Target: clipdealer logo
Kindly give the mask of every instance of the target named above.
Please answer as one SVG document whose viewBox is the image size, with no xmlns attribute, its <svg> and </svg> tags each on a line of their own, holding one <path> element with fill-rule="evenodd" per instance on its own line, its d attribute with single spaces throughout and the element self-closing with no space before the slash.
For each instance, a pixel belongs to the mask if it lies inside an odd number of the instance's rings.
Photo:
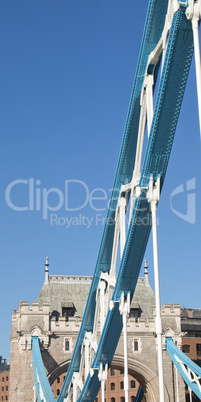
<svg viewBox="0 0 201 402">
<path fill-rule="evenodd" d="M 44 220 L 47 220 L 50 212 L 56 212 L 62 209 L 68 212 L 82 211 L 87 205 L 94 211 L 102 212 L 107 210 L 108 206 L 108 202 L 110 197 L 104 189 L 100 188 L 95 188 L 90 193 L 88 186 L 83 181 L 75 179 L 65 180 L 63 191 L 56 187 L 47 188 L 45 187 L 41 187 L 42 181 L 41 180 L 28 179 L 18 179 L 11 182 L 7 187 L 5 193 L 5 199 L 8 207 L 17 212 L 32 211 L 41 211 Z M 75 191 L 74 201 L 78 203 L 77 205 L 70 205 L 69 194 L 74 194 Z M 16 200 L 16 193 L 22 193 L 22 188 L 23 185 L 23 190 L 24 196 L 20 196 L 20 206 Z M 56 218 L 56 214 L 53 214 L 52 222 L 55 222 Z M 113 190 L 111 189 L 109 193 Z"/>
<path fill-rule="evenodd" d="M 106 222 L 108 226 L 115 224 L 115 213 L 110 216 L 105 216 L 109 207 L 111 211 L 115 211 L 116 203 L 119 198 L 119 189 L 110 189 L 106 191 L 102 188 L 96 188 L 90 191 L 86 183 L 80 180 L 75 179 L 71 180 L 65 180 L 63 190 L 57 187 L 46 188 L 42 186 L 41 180 L 30 179 L 18 179 L 11 182 L 7 187 L 5 193 L 5 199 L 9 208 L 18 212 L 34 211 L 41 212 L 44 220 L 49 219 L 51 226 L 61 227 L 68 229 L 71 227 L 84 227 L 88 229 L 93 225 L 97 226 L 99 225 L 104 226 Z M 131 219 L 132 224 L 139 225 L 151 225 L 149 213 L 141 218 Z M 68 212 L 65 214 L 61 215 L 61 211 Z M 128 219 L 126 215 L 126 223 L 129 224 Z M 112 192 L 113 192 L 111 204 L 110 200 Z"/>
<path fill-rule="evenodd" d="M 194 224 L 195 224 L 196 220 L 196 191 L 195 193 L 196 185 L 196 180 L 197 179 L 193 178 L 191 179 L 186 181 L 185 185 L 181 184 L 175 188 L 172 192 L 170 196 L 170 205 L 171 209 L 174 213 L 177 216 L 181 219 L 189 223 Z M 177 209 L 173 206 L 173 198 L 175 201 L 175 196 L 177 200 L 178 199 L 183 199 L 184 203 L 186 200 L 186 212 L 182 212 Z"/>
<path fill-rule="evenodd" d="M 51 226 L 63 227 L 67 229 L 74 226 L 82 226 L 88 229 L 94 224 L 104 226 L 106 221 L 106 212 L 110 206 L 111 211 L 113 206 L 117 204 L 113 202 L 119 198 L 119 189 L 115 189 L 113 195 L 114 199 L 110 205 L 111 192 L 114 190 L 110 189 L 106 192 L 103 188 L 96 188 L 90 191 L 86 183 L 77 179 L 65 180 L 64 185 L 62 190 L 56 187 L 47 188 L 42 186 L 42 180 L 28 179 L 17 179 L 9 183 L 5 191 L 5 199 L 9 208 L 17 212 L 34 211 L 42 213 L 42 218 L 45 220 L 49 219 Z M 194 178 L 186 181 L 185 185 L 181 184 L 174 189 L 170 195 L 170 207 L 172 211 L 176 216 L 190 224 L 194 224 L 196 220 L 196 179 Z M 131 221 L 132 224 L 145 226 L 151 224 L 149 212 L 146 213 L 142 216 Z M 181 201 L 181 206 L 185 205 L 186 211 L 180 210 L 180 206 L 176 208 L 178 201 Z M 114 219 L 107 221 L 107 225 L 114 225 Z M 61 210 L 67 212 L 66 216 L 59 214 Z M 126 214 L 126 221 L 128 225 L 128 218 Z M 87 210 L 87 215 L 83 212 Z M 94 212 L 91 214 L 90 209 Z"/>
</svg>

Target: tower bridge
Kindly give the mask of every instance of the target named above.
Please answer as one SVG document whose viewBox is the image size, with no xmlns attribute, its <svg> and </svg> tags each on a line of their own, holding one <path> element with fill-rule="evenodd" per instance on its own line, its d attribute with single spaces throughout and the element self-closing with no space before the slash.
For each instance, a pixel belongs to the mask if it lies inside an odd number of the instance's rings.
<svg viewBox="0 0 201 402">
<path fill-rule="evenodd" d="M 87 278 L 73 279 L 77 288 L 82 282 L 82 289 L 86 285 L 88 294 L 85 310 L 77 314 L 74 302 L 62 294 L 66 284 L 73 287 L 72 278 L 62 277 L 49 277 L 47 260 L 45 283 L 38 301 L 31 306 L 25 302 L 20 303 L 19 309 L 13 313 L 11 364 L 11 401 L 25 401 L 23 394 L 30 389 L 30 400 L 51 402 L 56 400 L 47 377 L 51 378 L 57 366 L 62 366 L 68 369 L 61 392 L 57 398 L 58 402 L 94 401 L 101 386 L 101 401 L 105 402 L 105 386 L 110 366 L 124 368 L 124 401 L 129 402 L 129 373 L 135 375 L 141 385 L 136 400 L 141 401 L 144 393 L 147 401 L 184 401 L 184 384 L 181 375 L 187 386 L 201 399 L 201 369 L 180 351 L 181 337 L 180 312 L 179 306 L 165 305 L 162 309 L 160 302 L 157 227 L 157 208 L 165 178 L 191 62 L 194 53 L 195 59 L 199 120 L 201 126 L 201 82 L 200 51 L 198 30 L 201 14 L 201 0 L 150 0 L 125 129 L 111 197 L 96 266 L 92 280 Z M 142 299 L 136 301 L 141 308 L 131 306 L 139 287 L 144 287 L 143 296 L 149 289 L 147 281 L 138 279 L 151 229 L 152 229 L 155 285 L 155 310 L 152 310 L 152 317 L 145 317 L 146 307 L 142 307 Z M 135 310 L 137 319 L 129 318 L 131 308 Z M 12 360 L 16 356 L 16 370 L 12 369 Z M 148 142 L 144 142 L 145 133 L 148 133 Z M 53 286 L 57 284 L 59 286 L 56 293 Z M 57 302 L 61 303 L 59 312 Z M 145 217 L 148 224 L 143 224 Z M 118 260 L 118 249 L 121 255 Z M 157 95 L 153 96 L 157 87 Z M 80 310 L 84 303 L 82 299 Z M 45 301 L 48 294 L 50 299 Z"/>
<path fill-rule="evenodd" d="M 32 337 L 36 336 L 40 338 L 42 356 L 48 379 L 57 397 L 57 390 L 62 388 L 57 383 L 57 379 L 65 376 L 69 366 L 84 312 L 88 294 L 93 277 L 59 276 L 50 275 L 46 267 L 45 280 L 37 300 L 30 305 L 29 302 L 21 301 L 17 310 L 12 314 L 11 358 L 10 401 L 33 402 L 36 398 L 34 387 L 34 380 L 32 360 Z M 147 401 L 159 401 L 157 363 L 157 341 L 155 331 L 155 295 L 149 284 L 147 266 L 143 277 L 138 280 L 131 306 L 128 322 L 128 369 L 130 377 L 134 378 L 137 383 L 141 384 L 145 392 Z M 165 304 L 162 309 L 163 327 L 164 332 L 163 345 L 165 376 L 165 390 L 168 400 L 174 400 L 176 393 L 176 374 L 172 372 L 172 364 L 169 356 L 165 349 L 165 336 L 170 336 L 181 346 L 181 325 L 180 306 L 176 304 Z M 112 363 L 111 367 L 120 372 L 124 371 L 123 335 L 121 335 Z M 179 376 L 179 387 L 180 397 L 184 399 L 184 382 Z M 111 389 L 107 401 L 117 394 Z M 137 395 L 137 386 L 134 390 L 130 389 L 130 394 Z M 115 380 L 111 376 L 108 386 Z M 100 324 L 99 322 L 98 336 L 100 337 Z M 98 401 L 102 400 L 99 392 Z M 121 395 L 124 396 L 124 390 L 121 390 Z M 69 314 L 65 314 L 67 307 Z M 61 380 L 60 385 L 64 385 Z"/>
</svg>

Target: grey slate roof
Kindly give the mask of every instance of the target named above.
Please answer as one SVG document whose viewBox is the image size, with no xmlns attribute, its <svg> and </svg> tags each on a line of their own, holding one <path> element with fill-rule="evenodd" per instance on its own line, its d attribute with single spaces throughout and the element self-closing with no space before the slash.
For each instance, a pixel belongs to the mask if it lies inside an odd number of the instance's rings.
<svg viewBox="0 0 201 402">
<path fill-rule="evenodd" d="M 181 311 L 181 327 L 182 331 L 197 331 L 201 332 L 201 309 L 194 309 L 186 308 L 182 308 Z"/>
<path fill-rule="evenodd" d="M 194 319 L 201 319 L 201 309 L 182 308 L 181 311 L 181 318 Z"/>
<path fill-rule="evenodd" d="M 82 317 L 83 315 L 88 295 L 92 279 L 92 277 L 76 276 L 58 276 L 50 275 L 48 278 L 48 284 L 44 284 L 37 299 L 40 306 L 44 303 L 50 303 L 50 314 L 57 317 L 62 314 L 62 307 L 69 307 L 74 306 L 75 317 L 76 316 Z M 153 317 L 153 307 L 155 303 L 155 296 L 153 291 L 144 278 L 139 278 L 137 284 L 131 307 L 136 308 L 140 308 L 140 317 L 147 319 Z"/>
<path fill-rule="evenodd" d="M 50 303 L 50 312 L 53 316 L 57 316 L 62 314 L 62 307 L 68 307 L 68 302 L 73 303 L 75 310 L 75 316 L 82 317 L 84 312 L 85 306 L 89 291 L 92 279 L 92 277 L 74 276 L 54 276 L 50 275 L 49 278 L 49 283 L 46 285 L 45 283 L 43 286 L 37 300 L 41 306 L 45 302 Z"/>
<path fill-rule="evenodd" d="M 0 367 L 0 373 L 4 372 L 8 372 L 10 369 L 10 364 L 6 364 L 8 365 L 4 365 Z"/>
<path fill-rule="evenodd" d="M 138 303 L 140 305 L 141 313 L 141 318 L 147 319 L 153 317 L 153 308 L 155 304 L 155 295 L 152 289 L 149 284 L 146 284 L 145 278 L 138 278 L 138 280 L 137 284 L 133 298 L 131 305 L 131 309 L 133 305 L 134 307 L 134 303 Z"/>
</svg>

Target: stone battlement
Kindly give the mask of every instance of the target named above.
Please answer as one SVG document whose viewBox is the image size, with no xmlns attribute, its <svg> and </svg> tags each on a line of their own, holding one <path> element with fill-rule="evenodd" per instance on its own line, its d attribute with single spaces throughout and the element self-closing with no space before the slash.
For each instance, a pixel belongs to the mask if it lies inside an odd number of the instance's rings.
<svg viewBox="0 0 201 402">
<path fill-rule="evenodd" d="M 163 307 L 162 305 L 161 308 L 161 316 L 167 316 L 171 315 L 178 316 L 180 317 L 181 313 L 181 308 L 179 304 L 175 303 L 176 304 L 170 303 L 164 303 Z M 153 315 L 155 318 L 156 312 L 155 306 L 154 304 L 153 311 Z"/>
<path fill-rule="evenodd" d="M 176 303 L 177 304 L 168 303 L 164 303 L 164 304 L 161 310 L 161 315 L 170 315 L 168 314 L 173 315 L 173 314 L 175 315 L 179 315 L 179 317 L 181 312 L 180 305 Z"/>
<path fill-rule="evenodd" d="M 37 315 L 47 314 L 45 315 L 49 314 L 49 303 L 43 303 L 43 305 L 41 307 L 38 302 L 32 302 L 32 304 L 28 304 L 30 303 L 26 301 L 21 301 L 20 300 L 19 305 L 17 310 L 13 310 L 13 314 L 12 312 L 13 318 L 16 316 L 29 314 L 28 315 L 33 315 L 39 314 Z"/>
<path fill-rule="evenodd" d="M 65 276 L 53 275 L 49 275 L 48 278 L 49 283 L 59 283 L 76 284 L 91 284 L 92 280 L 92 277 L 88 276 Z"/>
</svg>

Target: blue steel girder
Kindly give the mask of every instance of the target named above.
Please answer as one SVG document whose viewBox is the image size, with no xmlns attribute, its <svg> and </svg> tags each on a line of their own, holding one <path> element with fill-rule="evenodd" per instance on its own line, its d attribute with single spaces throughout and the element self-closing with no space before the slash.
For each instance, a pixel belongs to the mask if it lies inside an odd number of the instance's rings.
<svg viewBox="0 0 201 402">
<path fill-rule="evenodd" d="M 179 11 L 174 16 L 169 37 L 168 45 L 161 78 L 161 82 L 158 93 L 150 135 L 151 139 L 148 143 L 145 159 L 142 172 L 140 186 L 145 187 L 148 185 L 150 176 L 152 174 L 155 182 L 159 174 L 162 188 L 168 163 L 173 141 L 185 89 L 191 62 L 194 48 L 193 41 L 193 35 L 191 21 L 186 19 L 185 11 L 185 7 L 180 7 Z"/>
<path fill-rule="evenodd" d="M 138 389 L 137 396 L 136 394 L 135 402 L 141 402 L 144 395 L 144 391 L 141 385 L 140 385 Z"/>
<path fill-rule="evenodd" d="M 53 393 L 49 382 L 47 377 L 42 358 L 40 348 L 39 338 L 37 336 L 33 336 L 35 337 L 32 337 L 32 351 L 33 365 L 34 373 L 35 385 L 37 397 L 37 401 L 40 402 L 56 402 L 56 400 Z"/>
<path fill-rule="evenodd" d="M 180 7 L 173 17 L 156 103 L 151 129 L 140 180 L 141 194 L 135 201 L 125 246 L 112 299 L 114 307 L 108 311 L 96 354 L 92 364 L 90 373 L 87 378 L 78 401 L 94 401 L 100 387 L 100 382 L 98 378 L 98 371 L 101 364 L 111 364 L 122 329 L 122 317 L 119 310 L 119 304 L 122 293 L 126 294 L 130 293 L 131 300 L 135 289 L 151 227 L 151 217 L 150 206 L 147 199 L 147 191 L 151 175 L 155 182 L 160 177 L 161 190 L 163 185 L 167 168 L 187 79 L 193 52 L 193 37 L 191 25 L 191 21 L 187 20 L 185 14 L 187 4 L 180 2 Z M 156 46 L 160 38 L 164 24 L 168 0 L 150 0 L 139 59 L 121 148 L 113 189 L 95 270 L 79 334 L 68 371 L 58 402 L 63 401 L 67 396 L 73 373 L 79 370 L 81 350 L 86 331 L 92 331 L 93 327 L 96 302 L 96 295 L 101 273 L 110 270 L 115 223 L 115 214 L 121 185 L 129 183 L 132 177 L 135 159 L 140 111 L 140 98 L 149 55 Z M 55 401 L 53 394 L 46 375 L 40 351 L 39 341 L 37 337 L 32 337 L 32 343 L 34 374 L 38 401 Z M 167 348 L 172 352 L 173 347 L 169 341 Z M 156 79 L 159 66 L 157 64 L 154 74 Z"/>
<path fill-rule="evenodd" d="M 72 377 L 74 371 L 78 371 L 80 361 L 82 344 L 85 336 L 86 331 L 91 331 L 93 326 L 96 302 L 95 302 L 97 290 L 101 274 L 101 272 L 110 270 L 115 223 L 115 213 L 120 189 L 122 184 L 126 184 L 130 181 L 132 177 L 135 159 L 140 111 L 140 97 L 148 59 L 150 53 L 155 47 L 160 39 L 164 24 L 167 8 L 168 0 L 150 0 L 145 25 L 141 49 L 134 82 L 122 143 L 111 198 L 97 261 L 93 278 L 85 310 L 80 330 L 66 378 L 60 395 L 58 401 L 59 402 L 63 401 L 63 398 L 67 396 L 68 390 Z M 156 66 L 155 73 L 155 79 L 159 69 Z"/>
<path fill-rule="evenodd" d="M 120 302 L 122 292 L 126 293 L 130 292 L 132 298 L 135 289 L 150 231 L 151 227 L 151 217 L 150 206 L 147 200 L 146 194 L 150 178 L 152 175 L 155 181 L 159 175 L 161 182 L 161 188 L 162 188 L 167 168 L 177 123 L 192 57 L 193 53 L 193 37 L 192 33 L 191 22 L 186 19 L 184 7 L 180 7 L 174 16 L 170 33 L 163 70 L 159 87 L 151 130 L 141 176 L 140 185 L 142 189 L 141 195 L 136 199 L 121 262 L 118 276 L 112 299 L 115 302 Z M 110 365 L 122 330 L 122 316 L 120 315 L 118 303 L 114 303 L 114 308 L 108 312 L 95 357 L 92 366 L 94 373 L 93 377 L 88 376 L 85 382 L 82 392 L 78 401 L 92 401 L 96 396 L 100 386 L 98 379 L 98 370 L 101 363 Z M 146 224 L 142 223 L 146 218 Z"/>
<path fill-rule="evenodd" d="M 186 383 L 199 398 L 200 400 L 201 398 L 201 368 L 185 355 L 175 344 L 172 339 L 173 338 L 166 338 L 166 348 L 173 362 L 183 378 Z"/>
</svg>

